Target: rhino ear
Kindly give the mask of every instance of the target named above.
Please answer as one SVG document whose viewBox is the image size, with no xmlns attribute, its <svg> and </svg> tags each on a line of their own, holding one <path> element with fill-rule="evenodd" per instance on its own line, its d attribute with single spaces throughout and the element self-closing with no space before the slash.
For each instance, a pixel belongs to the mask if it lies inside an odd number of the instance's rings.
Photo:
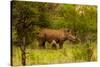
<svg viewBox="0 0 100 67">
<path fill-rule="evenodd" d="M 69 33 L 71 33 L 71 30 L 69 29 L 65 29 L 64 32 Z"/>
<path fill-rule="evenodd" d="M 70 29 L 66 29 L 66 32 L 71 33 L 71 30 Z"/>
<path fill-rule="evenodd" d="M 68 28 L 67 32 L 71 32 L 70 28 L 69 30 Z"/>
</svg>

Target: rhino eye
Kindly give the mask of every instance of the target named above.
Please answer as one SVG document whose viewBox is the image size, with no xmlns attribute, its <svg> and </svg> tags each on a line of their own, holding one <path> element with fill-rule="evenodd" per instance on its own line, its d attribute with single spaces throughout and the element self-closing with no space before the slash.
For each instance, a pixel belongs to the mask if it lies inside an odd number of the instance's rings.
<svg viewBox="0 0 100 67">
<path fill-rule="evenodd" d="M 35 33 L 38 34 L 39 34 L 39 32 Z"/>
</svg>

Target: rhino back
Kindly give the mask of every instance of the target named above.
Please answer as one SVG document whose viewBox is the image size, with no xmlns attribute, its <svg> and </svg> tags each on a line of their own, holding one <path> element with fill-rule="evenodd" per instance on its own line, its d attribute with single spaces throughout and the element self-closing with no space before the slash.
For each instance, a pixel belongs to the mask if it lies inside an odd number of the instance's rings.
<svg viewBox="0 0 100 67">
<path fill-rule="evenodd" d="M 45 29 L 41 31 L 41 35 L 42 37 L 45 36 L 47 38 L 45 39 L 51 41 L 54 40 L 63 40 L 65 36 L 64 33 L 64 31 L 62 30 L 57 30 L 49 29 Z"/>
</svg>

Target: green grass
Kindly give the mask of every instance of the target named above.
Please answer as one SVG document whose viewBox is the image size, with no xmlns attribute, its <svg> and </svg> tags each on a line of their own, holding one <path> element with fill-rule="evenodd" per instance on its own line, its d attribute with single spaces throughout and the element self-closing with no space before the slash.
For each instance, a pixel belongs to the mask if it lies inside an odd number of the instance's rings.
<svg viewBox="0 0 100 67">
<path fill-rule="evenodd" d="M 89 47 L 88 44 L 67 44 L 65 43 L 63 47 L 63 49 L 55 49 L 57 50 L 51 49 L 38 49 L 30 48 L 28 47 L 26 51 L 26 64 L 29 65 L 44 64 L 52 64 L 65 63 L 80 62 L 96 61 L 97 61 L 97 49 L 96 45 L 97 47 L 96 43 L 93 43 L 89 44 Z M 12 56 L 13 60 L 13 65 L 21 65 L 21 52 L 19 48 L 14 46 L 13 47 L 13 58 Z"/>
</svg>

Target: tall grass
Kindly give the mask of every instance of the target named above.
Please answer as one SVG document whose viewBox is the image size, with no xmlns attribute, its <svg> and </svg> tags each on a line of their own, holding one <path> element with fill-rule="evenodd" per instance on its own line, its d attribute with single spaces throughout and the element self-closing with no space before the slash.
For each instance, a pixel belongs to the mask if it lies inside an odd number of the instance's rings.
<svg viewBox="0 0 100 67">
<path fill-rule="evenodd" d="M 97 59 L 97 49 L 96 45 L 97 46 L 95 42 L 88 45 L 89 44 L 74 44 L 64 43 L 63 49 L 55 49 L 57 50 L 49 48 L 45 49 L 36 49 L 28 47 L 26 51 L 26 61 L 27 65 L 31 65 L 42 64 L 51 64 L 66 63 L 77 62 L 81 62 L 96 61 Z M 12 56 L 13 60 L 13 65 L 21 65 L 21 52 L 19 48 L 14 46 L 13 47 L 13 58 Z"/>
</svg>

